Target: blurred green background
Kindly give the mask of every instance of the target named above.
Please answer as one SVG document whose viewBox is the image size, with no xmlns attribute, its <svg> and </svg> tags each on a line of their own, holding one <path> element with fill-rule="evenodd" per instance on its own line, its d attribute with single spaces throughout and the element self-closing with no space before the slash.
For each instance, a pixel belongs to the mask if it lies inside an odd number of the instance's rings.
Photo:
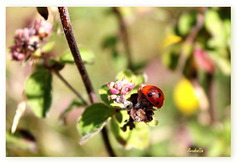
<svg viewBox="0 0 240 165">
<path fill-rule="evenodd" d="M 155 113 L 155 118 L 159 119 L 159 126 L 155 127 L 149 127 L 150 131 L 149 146 L 143 150 L 133 149 L 125 150 L 115 139 L 109 129 L 110 141 L 117 155 L 122 157 L 129 156 L 168 156 L 231 156 L 231 102 L 230 93 L 231 75 L 223 72 L 220 70 L 227 70 L 226 65 L 216 69 L 213 74 L 213 100 L 212 102 L 214 109 L 216 121 L 212 124 L 209 120 L 209 109 L 202 111 L 200 106 L 204 99 L 198 98 L 196 103 L 189 105 L 193 88 L 188 82 L 182 83 L 179 88 L 184 88 L 183 93 L 190 91 L 189 97 L 184 98 L 180 92 L 179 97 L 184 99 L 179 101 L 186 103 L 185 108 L 181 109 L 174 97 L 177 91 L 176 87 L 182 79 L 182 73 L 175 70 L 171 70 L 164 61 L 162 48 L 161 46 L 167 36 L 171 35 L 174 28 L 182 14 L 199 10 L 196 8 L 151 8 L 145 7 L 131 8 L 125 7 L 121 9 L 123 16 L 126 21 L 132 58 L 135 67 L 140 67 L 138 71 L 143 72 L 147 75 L 147 84 L 152 84 L 161 88 L 165 95 L 165 102 L 163 107 Z M 23 98 L 23 92 L 26 78 L 32 72 L 29 66 L 21 67 L 19 62 L 9 60 L 9 46 L 13 45 L 15 30 L 21 28 L 30 27 L 34 21 L 41 18 L 35 7 L 7 7 L 6 12 L 6 104 L 6 156 L 108 156 L 102 141 L 101 133 L 95 136 L 82 146 L 78 144 L 81 136 L 77 133 L 76 123 L 84 108 L 75 108 L 67 117 L 67 124 L 63 126 L 58 119 L 60 114 L 71 102 L 75 97 L 55 75 L 53 78 L 53 99 L 50 111 L 45 119 L 41 119 L 36 117 L 31 111 L 29 107 L 22 117 L 18 126 L 19 133 L 24 130 L 32 134 L 36 142 L 27 141 L 18 137 L 18 132 L 12 136 L 10 132 L 17 105 Z M 110 51 L 102 48 L 103 42 L 107 36 L 115 35 L 119 33 L 119 27 L 117 17 L 113 14 L 109 13 L 109 7 L 70 7 L 69 11 L 73 29 L 76 40 L 79 44 L 93 51 L 95 55 L 95 60 L 93 65 L 86 65 L 86 67 L 96 93 L 102 85 L 114 80 L 117 73 L 126 68 L 127 64 L 123 43 L 120 41 L 118 45 L 119 52 L 121 54 L 117 60 L 113 58 Z M 68 48 L 56 8 L 51 8 L 49 22 L 54 22 L 54 34 L 51 36 L 50 41 L 55 41 L 53 52 L 58 59 Z M 87 99 L 88 97 L 77 69 L 75 65 L 68 65 L 60 73 Z M 206 76 L 204 72 L 200 72 L 201 81 L 200 84 L 208 96 L 205 80 Z M 212 8 L 222 15 L 230 15 L 229 8 L 222 10 L 218 8 Z M 187 152 L 189 148 L 194 149 L 203 149 L 204 152 L 200 154 Z M 98 100 L 101 100 L 97 93 Z M 208 41 L 201 41 L 204 43 Z"/>
</svg>

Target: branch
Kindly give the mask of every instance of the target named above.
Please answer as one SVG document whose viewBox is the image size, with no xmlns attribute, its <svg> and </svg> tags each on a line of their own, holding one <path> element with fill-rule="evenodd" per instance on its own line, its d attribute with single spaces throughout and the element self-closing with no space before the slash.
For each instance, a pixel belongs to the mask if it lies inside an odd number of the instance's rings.
<svg viewBox="0 0 240 165">
<path fill-rule="evenodd" d="M 54 72 L 59 79 L 74 93 L 83 103 L 85 105 L 89 105 L 89 103 L 87 103 L 79 93 L 69 84 L 59 72 L 60 71 L 56 71 Z"/>
<path fill-rule="evenodd" d="M 103 136 L 105 146 L 109 155 L 109 156 L 113 157 L 117 157 L 116 156 L 113 150 L 109 141 L 108 135 L 106 127 L 103 127 L 102 132 L 102 138 Z"/>
<path fill-rule="evenodd" d="M 82 77 L 82 79 L 87 90 L 91 103 L 93 103 L 97 102 L 97 100 L 90 80 L 88 75 L 84 64 L 82 60 L 81 55 L 78 49 L 76 42 L 71 25 L 70 18 L 68 13 L 68 9 L 65 7 L 58 7 L 61 20 L 63 27 L 64 32 L 69 46 L 73 56 L 78 69 Z M 106 128 L 104 127 L 102 130 L 102 134 L 105 146 L 108 152 L 109 156 L 115 156 L 115 155 L 111 146 L 109 142 L 109 138 L 108 137 Z"/>
<path fill-rule="evenodd" d="M 72 54 L 74 58 L 74 60 L 81 75 L 82 79 L 84 83 L 90 99 L 91 103 L 93 103 L 97 101 L 96 98 L 93 88 L 84 64 L 76 42 L 71 25 L 70 19 L 68 11 L 69 10 L 65 7 L 60 7 L 58 8 L 59 10 L 60 16 L 62 23 L 64 32 L 70 49 Z"/>
<path fill-rule="evenodd" d="M 113 11 L 118 19 L 119 24 L 120 28 L 120 33 L 122 37 L 124 46 L 125 48 L 128 60 L 128 68 L 132 70 L 133 68 L 132 57 L 130 49 L 129 39 L 126 26 L 125 22 L 120 12 L 119 13 L 119 8 L 117 7 L 113 7 Z"/>
</svg>

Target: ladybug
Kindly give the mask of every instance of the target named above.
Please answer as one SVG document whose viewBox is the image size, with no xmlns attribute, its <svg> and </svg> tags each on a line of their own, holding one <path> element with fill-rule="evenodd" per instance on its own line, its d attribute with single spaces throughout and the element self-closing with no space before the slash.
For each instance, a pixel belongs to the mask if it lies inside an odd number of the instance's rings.
<svg viewBox="0 0 240 165">
<path fill-rule="evenodd" d="M 164 95 L 162 91 L 162 90 L 155 86 L 151 85 L 143 85 L 142 83 L 141 90 L 143 94 L 144 94 L 148 101 L 150 101 L 153 105 L 154 106 L 158 108 L 161 108 L 164 102 Z"/>
</svg>

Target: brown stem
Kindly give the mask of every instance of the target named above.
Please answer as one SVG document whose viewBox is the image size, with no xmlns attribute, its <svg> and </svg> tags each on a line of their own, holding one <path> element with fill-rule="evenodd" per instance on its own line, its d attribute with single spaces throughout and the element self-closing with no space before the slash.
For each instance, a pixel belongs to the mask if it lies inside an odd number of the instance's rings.
<svg viewBox="0 0 240 165">
<path fill-rule="evenodd" d="M 78 69 L 82 77 L 82 79 L 87 90 L 88 95 L 91 103 L 96 103 L 97 101 L 91 82 L 88 75 L 84 64 L 82 60 L 81 55 L 78 49 L 76 42 L 71 25 L 70 19 L 68 11 L 69 10 L 65 7 L 58 7 L 62 24 L 65 35 L 69 46 L 73 56 Z M 102 130 L 102 134 L 105 146 L 108 152 L 109 156 L 115 156 L 115 155 L 111 146 L 109 142 L 109 140 L 106 128 L 104 127 Z"/>
<path fill-rule="evenodd" d="M 128 60 L 128 68 L 132 70 L 133 68 L 132 57 L 130 49 L 129 39 L 126 26 L 125 22 L 120 12 L 119 13 L 119 8 L 117 7 L 113 7 L 113 11 L 115 14 L 117 16 L 120 28 L 120 33 L 122 37 L 124 46 L 125 48 Z"/>
<path fill-rule="evenodd" d="M 59 10 L 60 16 L 62 23 L 64 32 L 70 49 L 73 56 L 78 69 L 81 75 L 87 91 L 89 95 L 89 100 L 90 98 L 91 103 L 93 103 L 97 101 L 96 98 L 93 88 L 84 64 L 76 42 L 71 25 L 70 19 L 68 11 L 69 10 L 65 7 L 60 7 L 58 8 Z"/>
<path fill-rule="evenodd" d="M 113 157 L 117 157 L 116 156 L 113 150 L 109 141 L 108 135 L 106 127 L 103 127 L 102 132 L 102 138 L 103 136 L 105 146 L 108 152 L 109 156 Z"/>
<path fill-rule="evenodd" d="M 71 90 L 83 103 L 85 105 L 89 105 L 89 103 L 87 103 L 79 93 L 69 84 L 59 72 L 60 71 L 55 71 L 56 76 Z"/>
</svg>

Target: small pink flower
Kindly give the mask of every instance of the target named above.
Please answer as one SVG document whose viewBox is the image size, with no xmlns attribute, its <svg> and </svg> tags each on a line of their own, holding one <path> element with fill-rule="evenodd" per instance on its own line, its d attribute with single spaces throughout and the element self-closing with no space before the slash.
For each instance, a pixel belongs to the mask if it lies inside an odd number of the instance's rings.
<svg viewBox="0 0 240 165">
<path fill-rule="evenodd" d="M 109 89 L 112 94 L 114 94 L 114 95 L 119 93 L 119 90 L 112 88 L 110 89 Z"/>
<path fill-rule="evenodd" d="M 132 90 L 134 88 L 135 84 L 130 82 L 124 77 L 121 81 L 111 82 L 110 81 L 107 85 L 109 89 L 109 90 L 112 94 L 113 95 L 109 96 L 109 100 L 114 100 L 114 103 L 122 103 L 123 107 L 125 107 L 131 104 L 131 102 L 127 101 L 125 97 L 125 95 L 129 94 Z"/>
<path fill-rule="evenodd" d="M 39 20 L 41 21 L 36 21 L 34 24 L 34 28 L 36 29 L 37 33 L 41 38 L 46 37 L 51 33 L 52 33 L 52 28 L 53 28 L 52 24 L 48 23 L 45 21 Z"/>
<path fill-rule="evenodd" d="M 122 88 L 123 84 L 123 82 L 122 81 L 118 81 L 114 84 L 114 88 L 118 90 L 120 90 Z"/>
<path fill-rule="evenodd" d="M 108 88 L 113 88 L 113 87 L 115 83 L 114 82 L 110 82 L 108 83 L 107 84 Z"/>
<path fill-rule="evenodd" d="M 107 85 L 111 93 L 114 94 L 114 95 L 119 93 L 119 90 L 115 88 L 115 83 L 113 82 L 109 82 Z"/>
<path fill-rule="evenodd" d="M 33 27 L 29 28 L 18 29 L 15 31 L 15 35 L 14 39 L 15 45 L 11 46 L 10 47 L 10 53 L 9 55 L 12 60 L 22 61 L 23 60 L 30 55 L 34 53 L 40 46 L 40 45 L 44 45 L 46 43 L 47 39 L 46 37 L 51 33 L 52 33 L 52 25 L 44 21 L 40 20 L 35 22 Z"/>
<path fill-rule="evenodd" d="M 121 90 L 121 94 L 124 95 L 125 95 L 131 92 L 132 89 L 134 88 L 135 84 L 131 83 L 130 84 L 124 85 Z"/>
<path fill-rule="evenodd" d="M 120 93 L 121 95 L 125 95 L 131 92 L 132 88 L 133 89 L 135 85 L 136 84 L 128 82 L 128 80 L 124 78 L 120 81 L 118 81 L 114 83 L 115 82 L 109 82 L 107 85 L 109 89 L 112 94 L 118 94 Z"/>
<path fill-rule="evenodd" d="M 108 99 L 111 100 L 113 100 L 117 98 L 119 96 L 115 95 L 110 95 Z"/>
</svg>

